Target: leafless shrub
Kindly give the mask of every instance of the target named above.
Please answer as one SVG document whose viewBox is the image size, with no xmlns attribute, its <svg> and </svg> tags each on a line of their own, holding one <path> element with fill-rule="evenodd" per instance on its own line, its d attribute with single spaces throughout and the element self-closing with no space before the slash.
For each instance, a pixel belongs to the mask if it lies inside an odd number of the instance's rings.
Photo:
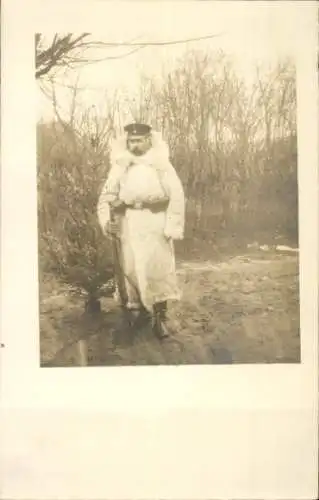
<svg viewBox="0 0 319 500">
<path fill-rule="evenodd" d="M 39 245 L 42 270 L 54 272 L 59 279 L 78 291 L 85 292 L 89 304 L 95 304 L 105 289 L 105 285 L 113 276 L 111 250 L 108 241 L 102 233 L 97 220 L 96 207 L 100 190 L 108 170 L 108 143 L 113 132 L 113 109 L 101 122 L 96 116 L 87 110 L 80 111 L 74 104 L 67 122 L 62 118 L 56 108 L 57 121 L 50 124 L 38 124 L 38 185 Z"/>
</svg>

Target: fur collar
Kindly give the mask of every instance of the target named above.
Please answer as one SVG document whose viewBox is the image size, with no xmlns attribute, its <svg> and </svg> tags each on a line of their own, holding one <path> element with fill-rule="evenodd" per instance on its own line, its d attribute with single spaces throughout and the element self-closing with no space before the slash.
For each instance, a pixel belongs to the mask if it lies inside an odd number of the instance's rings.
<svg viewBox="0 0 319 500">
<path fill-rule="evenodd" d="M 110 157 L 111 163 L 111 167 L 121 167 L 125 170 L 130 165 L 136 163 L 142 163 L 151 165 L 160 170 L 162 170 L 170 162 L 169 157 L 169 147 L 162 137 L 161 133 L 152 131 L 152 147 L 144 156 L 137 157 L 129 152 L 126 145 L 126 136 L 121 136 L 116 138 L 111 147 Z"/>
</svg>

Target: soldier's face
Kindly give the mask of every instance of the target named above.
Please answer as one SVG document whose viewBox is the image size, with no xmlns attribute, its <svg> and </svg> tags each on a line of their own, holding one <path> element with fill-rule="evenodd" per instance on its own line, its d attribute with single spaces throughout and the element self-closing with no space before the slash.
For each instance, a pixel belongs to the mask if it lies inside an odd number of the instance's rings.
<svg viewBox="0 0 319 500">
<path fill-rule="evenodd" d="M 136 136 L 134 137 L 129 137 L 127 141 L 127 146 L 129 151 L 133 154 L 137 156 L 140 156 L 146 153 L 151 146 L 151 142 L 150 137 L 144 136 Z"/>
</svg>

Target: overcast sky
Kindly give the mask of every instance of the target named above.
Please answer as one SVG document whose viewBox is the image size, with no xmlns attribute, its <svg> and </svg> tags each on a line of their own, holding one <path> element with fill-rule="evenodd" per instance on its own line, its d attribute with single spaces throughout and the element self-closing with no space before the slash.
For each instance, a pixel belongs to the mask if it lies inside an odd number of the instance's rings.
<svg viewBox="0 0 319 500">
<path fill-rule="evenodd" d="M 91 65 L 69 74 L 67 78 L 59 79 L 60 83 L 69 84 L 78 76 L 81 89 L 79 96 L 84 106 L 94 106 L 103 108 L 106 90 L 110 95 L 119 88 L 130 96 L 135 91 L 138 85 L 140 70 L 152 77 L 161 76 L 163 63 L 170 66 L 188 49 L 207 48 L 214 50 L 222 49 L 232 57 L 240 76 L 244 76 L 248 83 L 252 81 L 256 64 L 274 64 L 280 59 L 287 56 L 294 56 L 296 44 L 298 41 L 297 18 L 301 11 L 295 11 L 292 3 L 270 2 L 263 4 L 256 2 L 221 3 L 212 1 L 202 2 L 176 2 L 139 2 L 123 3 L 118 6 L 111 4 L 110 15 L 106 17 L 103 23 L 103 32 L 98 30 L 92 35 L 96 39 L 111 42 L 118 42 L 136 39 L 140 41 L 171 41 L 217 34 L 216 38 L 206 41 L 162 47 L 150 47 L 125 58 Z M 50 102 L 39 91 L 38 108 L 38 117 L 50 118 L 52 112 Z M 58 99 L 61 106 L 67 109 L 70 99 L 69 90 L 58 84 Z M 126 50 L 122 48 L 99 50 L 97 56 L 116 55 Z M 42 33 L 49 39 L 50 33 Z"/>
</svg>

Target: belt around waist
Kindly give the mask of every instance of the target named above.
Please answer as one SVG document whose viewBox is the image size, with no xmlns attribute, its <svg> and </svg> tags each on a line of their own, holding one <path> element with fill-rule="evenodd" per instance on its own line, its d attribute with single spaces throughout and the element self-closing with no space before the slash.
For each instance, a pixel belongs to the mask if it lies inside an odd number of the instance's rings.
<svg viewBox="0 0 319 500">
<path fill-rule="evenodd" d="M 133 204 L 126 204 L 125 207 L 132 209 L 140 210 L 147 209 L 155 213 L 159 212 L 164 211 L 167 209 L 169 201 L 167 200 L 160 200 L 162 201 L 152 202 L 144 202 Z"/>
</svg>

